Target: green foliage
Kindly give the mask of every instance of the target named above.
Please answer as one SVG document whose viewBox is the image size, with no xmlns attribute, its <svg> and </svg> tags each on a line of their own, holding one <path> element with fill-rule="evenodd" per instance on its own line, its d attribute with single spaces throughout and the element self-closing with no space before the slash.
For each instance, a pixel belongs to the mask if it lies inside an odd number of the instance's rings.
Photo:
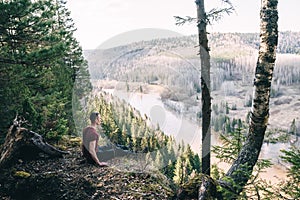
<svg viewBox="0 0 300 200">
<path fill-rule="evenodd" d="M 180 156 L 177 160 L 175 167 L 173 181 L 178 185 L 179 185 L 183 184 L 185 179 L 186 179 L 187 175 L 186 177 L 186 167 L 185 167 L 181 157 Z"/>
<path fill-rule="evenodd" d="M 94 97 L 92 101 L 96 102 L 94 106 L 95 108 L 88 110 L 99 110 L 100 114 L 102 117 L 102 124 L 103 132 L 105 135 L 112 143 L 124 145 L 136 152 L 151 152 L 159 149 L 165 147 L 169 140 L 174 140 L 170 137 L 166 137 L 160 130 L 154 130 L 147 126 L 146 121 L 143 120 L 139 113 L 127 104 L 126 103 L 114 98 L 115 97 L 107 95 L 103 95 L 99 97 Z"/>
<path fill-rule="evenodd" d="M 200 159 L 198 155 L 193 153 L 190 146 L 188 144 L 185 148 L 185 146 L 181 147 L 181 150 L 183 150 L 183 152 L 178 158 L 174 167 L 174 175 L 173 180 L 175 184 L 180 185 L 181 185 L 187 182 L 192 174 L 199 173 L 201 168 Z"/>
<path fill-rule="evenodd" d="M 224 199 L 245 199 L 285 199 L 281 194 L 281 192 L 276 193 L 277 189 L 278 191 L 282 191 L 283 190 L 277 188 L 269 182 L 260 178 L 259 179 L 259 174 L 263 172 L 267 168 L 271 167 L 272 163 L 268 160 L 258 160 L 252 174 L 246 174 L 244 175 L 250 176 L 248 183 L 246 185 L 243 190 L 241 194 L 236 194 L 230 190 L 228 190 L 219 186 L 218 187 L 218 191 L 221 192 Z M 215 166 L 212 171 L 213 171 L 212 176 L 216 179 L 220 179 L 222 176 L 222 180 L 223 180 L 230 183 L 235 187 L 239 187 L 238 183 L 234 183 L 230 178 L 225 176 L 224 172 L 219 169 Z M 238 171 L 240 172 L 236 172 L 237 174 L 241 173 L 245 173 L 242 171 Z M 244 166 L 247 167 L 247 165 Z"/>
<path fill-rule="evenodd" d="M 217 191 L 222 194 L 223 199 L 238 199 L 239 197 L 239 195 L 227 189 L 222 187 L 219 184 L 217 187 Z M 226 176 L 222 177 L 222 179 L 223 180 L 231 185 L 236 186 L 238 185 L 234 183 L 234 181 L 229 177 Z"/>
<path fill-rule="evenodd" d="M 217 178 L 218 179 L 222 178 L 222 180 L 228 183 L 234 187 L 230 189 L 222 187 L 218 185 L 217 187 L 218 193 L 219 191 L 222 195 L 223 199 L 237 199 L 241 200 L 254 199 L 261 199 L 263 196 L 263 199 L 276 199 L 276 198 L 273 185 L 265 180 L 262 180 L 259 176 L 260 173 L 264 172 L 264 169 L 268 168 L 272 165 L 270 161 L 268 160 L 258 160 L 258 161 L 254 169 L 252 174 L 243 174 L 246 172 L 242 171 L 238 171 L 234 173 L 241 175 L 242 174 L 246 176 L 249 176 L 249 179 L 246 185 L 243 190 L 240 194 L 238 194 L 233 191 L 240 187 L 239 183 L 235 183 L 231 178 L 226 176 L 224 172 L 220 170 L 217 166 L 213 167 L 213 172 L 212 176 Z M 243 165 L 246 169 L 247 165 L 247 164 Z"/>
<path fill-rule="evenodd" d="M 226 0 L 222 1 L 226 4 L 221 8 L 214 8 L 207 12 L 206 17 L 205 19 L 199 19 L 188 16 L 185 17 L 175 16 L 174 17 L 176 21 L 176 25 L 183 25 L 186 23 L 190 23 L 194 22 L 195 23 L 199 23 L 199 20 L 202 20 L 206 22 L 204 23 L 211 24 L 220 20 L 224 15 L 225 14 L 229 15 L 235 10 L 231 2 L 227 0 L 225 1 Z M 196 2 L 197 4 L 197 1 Z"/>
<path fill-rule="evenodd" d="M 272 166 L 271 160 L 259 159 L 256 164 L 253 171 L 252 175 L 251 175 L 249 180 L 239 198 L 242 199 L 252 199 L 264 197 L 264 199 L 274 199 L 274 194 L 273 185 L 269 182 L 260 178 L 259 179 L 259 174 L 266 171 L 264 170 Z"/>
<path fill-rule="evenodd" d="M 39 0 L 35 1 L 25 0 L 12 0 L 10 1 L 1 1 L 0 6 L 1 13 L 0 24 L 0 82 L 1 104 L 0 115 L 3 117 L 0 123 L 0 132 L 2 137 L 17 113 L 25 117 L 32 126 L 30 128 L 46 136 L 47 139 L 59 140 L 62 135 L 75 132 L 75 128 L 72 116 L 72 102 L 73 88 L 77 97 L 77 102 L 83 96 L 85 92 L 91 88 L 87 68 L 87 64 L 84 60 L 81 48 L 73 36 L 75 29 L 69 12 L 65 6 L 66 1 L 60 0 L 56 1 L 46 0 Z"/>
<path fill-rule="evenodd" d="M 57 141 L 61 140 L 63 136 L 67 134 L 69 129 L 68 125 L 68 121 L 67 119 L 59 118 L 55 123 L 54 125 L 53 123 L 53 128 L 52 128 L 48 131 L 47 131 L 45 136 L 50 140 Z"/>
<path fill-rule="evenodd" d="M 286 143 L 290 141 L 291 135 L 286 132 L 288 131 L 284 130 L 276 129 L 275 130 L 271 130 L 267 131 L 265 135 L 264 142 L 269 143 Z"/>
<path fill-rule="evenodd" d="M 220 139 L 222 142 L 222 146 L 213 146 L 212 152 L 216 154 L 216 157 L 222 161 L 229 163 L 233 162 L 237 157 L 242 147 L 245 140 L 246 139 L 245 134 L 242 129 L 238 129 L 234 132 L 230 132 L 227 134 L 220 134 Z"/>
<path fill-rule="evenodd" d="M 266 198 L 270 198 L 274 197 L 274 193 L 272 185 L 259 177 L 259 174 L 263 172 L 267 168 L 271 167 L 272 163 L 268 160 L 263 159 L 259 159 L 256 164 L 253 170 L 252 174 L 245 174 L 244 170 L 236 171 L 236 175 L 241 176 L 241 174 L 244 176 L 248 176 L 249 178 L 248 182 L 244 188 L 242 194 L 236 194 L 232 191 L 222 187 L 218 187 L 218 191 L 222 193 L 224 199 L 236 198 L 237 199 L 253 199 L 260 198 L 262 195 Z M 220 138 L 222 142 L 222 146 L 214 146 L 212 151 L 221 162 L 232 164 L 236 160 L 243 145 L 246 139 L 245 129 L 237 128 L 235 132 L 231 132 L 226 134 L 221 134 Z M 239 183 L 235 183 L 225 175 L 223 171 L 217 168 L 217 166 L 212 166 L 212 176 L 217 179 L 221 179 L 230 183 L 235 189 L 239 187 Z M 239 119 L 236 123 L 237 123 L 240 128 L 241 124 Z M 244 168 L 248 168 L 247 164 L 245 164 Z"/>
<path fill-rule="evenodd" d="M 229 108 L 228 102 L 222 102 L 218 104 L 212 104 L 212 122 L 211 120 L 212 127 L 215 132 L 220 132 L 224 134 L 227 134 L 231 132 L 235 132 L 237 128 L 242 128 L 245 126 L 242 121 L 241 119 L 237 119 L 233 118 L 234 119 L 229 118 L 228 115 L 230 111 L 230 106 Z M 236 109 L 236 105 L 233 105 L 233 106 L 232 110 Z"/>
<path fill-rule="evenodd" d="M 219 180 L 220 178 L 225 176 L 224 170 L 220 169 L 217 165 L 218 164 L 213 164 L 211 168 L 211 177 L 216 180 Z"/>
<path fill-rule="evenodd" d="M 300 149 L 296 147 L 292 147 L 288 150 L 281 150 L 284 154 L 281 158 L 290 165 L 288 169 L 288 179 L 282 184 L 281 185 L 280 190 L 281 190 L 283 194 L 282 195 L 287 199 L 300 199 L 300 173 L 299 175 L 300 167 Z"/>
</svg>

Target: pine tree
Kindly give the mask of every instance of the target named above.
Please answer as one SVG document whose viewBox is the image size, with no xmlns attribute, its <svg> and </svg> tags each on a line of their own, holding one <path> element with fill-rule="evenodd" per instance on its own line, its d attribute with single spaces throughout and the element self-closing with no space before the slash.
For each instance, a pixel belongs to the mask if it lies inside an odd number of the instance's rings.
<svg viewBox="0 0 300 200">
<path fill-rule="evenodd" d="M 297 134 L 297 130 L 296 121 L 294 118 L 290 126 L 289 133 L 293 134 Z"/>
<path fill-rule="evenodd" d="M 181 185 L 183 183 L 184 175 L 184 169 L 183 162 L 181 157 L 179 157 L 176 162 L 175 167 L 173 180 L 177 185 Z"/>
<path fill-rule="evenodd" d="M 146 154 L 145 161 L 146 159 L 146 164 L 147 162 L 150 166 L 151 165 L 153 164 L 153 160 L 150 152 L 147 152 Z"/>
<path fill-rule="evenodd" d="M 127 132 L 125 124 L 123 124 L 122 127 L 122 137 L 121 135 L 122 139 L 122 142 L 119 144 L 124 145 L 125 145 L 126 140 L 128 135 L 127 136 Z"/>
<path fill-rule="evenodd" d="M 165 175 L 171 180 L 173 180 L 175 167 L 174 162 L 175 161 L 173 161 L 170 159 L 169 158 L 168 164 L 163 170 L 164 175 Z"/>
<path fill-rule="evenodd" d="M 195 154 L 193 160 L 193 170 L 194 168 L 195 172 L 200 173 L 201 169 L 201 165 L 200 158 L 198 154 Z"/>
<path fill-rule="evenodd" d="M 157 150 L 155 158 L 155 166 L 160 169 L 161 168 L 163 167 L 164 162 L 164 158 L 160 150 Z"/>
<path fill-rule="evenodd" d="M 229 114 L 229 109 L 228 102 L 226 102 L 225 107 L 226 112 L 224 113 Z"/>
<path fill-rule="evenodd" d="M 147 137 L 143 137 L 141 140 L 141 151 L 144 152 L 148 152 L 149 148 L 148 145 L 149 147 L 148 138 Z"/>
</svg>

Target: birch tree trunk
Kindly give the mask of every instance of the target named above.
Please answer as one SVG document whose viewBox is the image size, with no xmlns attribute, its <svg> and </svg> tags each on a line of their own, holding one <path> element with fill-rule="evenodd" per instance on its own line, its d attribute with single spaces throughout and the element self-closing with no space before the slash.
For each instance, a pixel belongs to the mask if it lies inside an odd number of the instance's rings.
<svg viewBox="0 0 300 200">
<path fill-rule="evenodd" d="M 233 180 L 234 184 L 226 183 L 230 186 L 231 190 L 238 194 L 240 193 L 247 182 L 252 173 L 253 168 L 257 161 L 261 150 L 269 117 L 269 102 L 272 77 L 276 58 L 276 51 L 278 40 L 278 12 L 277 8 L 278 0 L 261 0 L 260 23 L 260 40 L 259 55 L 256 68 L 254 83 L 253 101 L 251 110 L 248 134 L 247 139 L 237 159 L 228 171 L 226 176 Z"/>
<path fill-rule="evenodd" d="M 197 10 L 198 32 L 199 46 L 201 65 L 201 82 L 202 104 L 202 157 L 201 155 L 202 161 L 202 173 L 207 174 L 205 175 L 210 175 L 210 158 L 211 136 L 211 124 L 210 126 L 211 118 L 211 107 L 210 84 L 210 59 L 208 43 L 206 28 L 207 22 L 204 4 L 204 0 L 196 0 Z"/>
</svg>

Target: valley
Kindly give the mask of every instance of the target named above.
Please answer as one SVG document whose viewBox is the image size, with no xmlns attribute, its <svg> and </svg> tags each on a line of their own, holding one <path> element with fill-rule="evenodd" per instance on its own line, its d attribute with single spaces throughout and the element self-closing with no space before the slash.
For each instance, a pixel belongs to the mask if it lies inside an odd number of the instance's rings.
<svg viewBox="0 0 300 200">
<path fill-rule="evenodd" d="M 166 112 L 171 112 L 181 119 L 185 118 L 192 123 L 201 126 L 201 108 L 200 63 L 197 53 L 196 36 L 185 36 L 180 37 L 143 41 L 109 49 L 99 49 L 85 52 L 89 64 L 92 81 L 96 93 L 105 90 L 110 90 L 113 95 L 121 92 L 144 95 L 156 94 L 167 111 L 156 110 L 152 120 L 158 122 Z M 246 134 L 253 93 L 252 83 L 257 59 L 258 39 L 258 34 L 224 34 L 217 33 L 210 34 L 211 54 L 211 85 L 212 107 L 212 130 L 216 138 L 215 143 L 217 145 L 217 135 L 221 133 L 225 134 L 236 129 L 238 125 L 242 124 L 243 133 Z M 272 159 L 274 166 L 261 176 L 278 183 L 278 177 L 282 178 L 286 177 L 285 165 L 279 158 L 281 148 L 287 149 L 291 145 L 299 146 L 300 122 L 299 116 L 300 106 L 300 60 L 299 49 L 300 33 L 285 32 L 280 34 L 279 45 L 271 92 L 269 121 L 264 144 L 261 154 L 262 158 Z M 194 131 L 192 136 L 181 135 L 178 139 L 186 139 L 195 152 L 199 153 L 200 141 L 200 132 Z M 155 105 L 142 104 L 142 110 L 147 108 Z M 222 168 L 226 170 L 226 164 L 219 163 Z M 161 129 L 167 124 L 160 124 Z"/>
</svg>

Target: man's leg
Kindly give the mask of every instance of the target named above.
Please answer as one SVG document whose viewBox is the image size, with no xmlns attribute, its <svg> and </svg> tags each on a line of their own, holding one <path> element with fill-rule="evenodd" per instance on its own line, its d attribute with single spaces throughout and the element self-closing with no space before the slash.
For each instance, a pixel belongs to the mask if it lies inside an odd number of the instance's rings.
<svg viewBox="0 0 300 200">
<path fill-rule="evenodd" d="M 102 146 L 100 147 L 99 148 L 99 152 L 98 150 L 97 155 L 100 161 L 106 161 L 111 159 L 115 157 L 120 157 L 128 155 L 133 152 L 126 150 L 125 150 L 117 146 Z"/>
<path fill-rule="evenodd" d="M 132 153 L 131 151 L 127 150 L 125 150 L 117 146 L 115 148 L 115 155 L 116 157 L 120 157 L 128 155 Z"/>
<path fill-rule="evenodd" d="M 109 160 L 115 157 L 115 152 L 113 148 L 109 148 L 105 146 L 106 147 L 101 147 L 97 148 L 99 149 L 97 153 L 97 156 L 100 161 L 101 162 Z"/>
</svg>

